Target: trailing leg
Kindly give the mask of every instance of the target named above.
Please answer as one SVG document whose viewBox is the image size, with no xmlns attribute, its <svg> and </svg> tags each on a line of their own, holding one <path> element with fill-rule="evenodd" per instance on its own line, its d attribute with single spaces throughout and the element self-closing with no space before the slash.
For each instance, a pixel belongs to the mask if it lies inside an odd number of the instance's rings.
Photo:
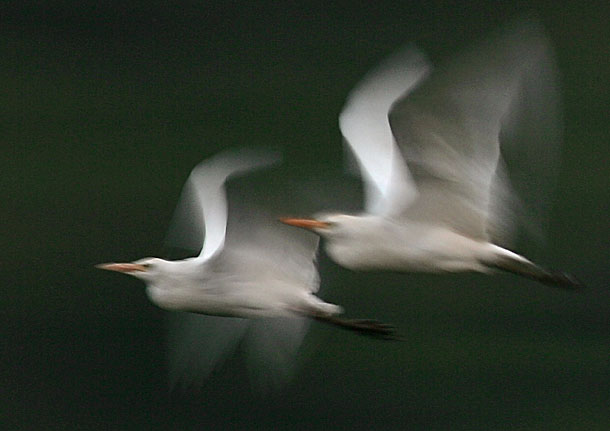
<svg viewBox="0 0 610 431">
<path fill-rule="evenodd" d="M 309 317 L 315 320 L 360 333 L 364 335 L 391 340 L 397 340 L 401 339 L 395 334 L 395 329 L 393 325 L 383 323 L 375 320 L 367 319 L 349 319 L 330 315 L 314 314 Z"/>
</svg>

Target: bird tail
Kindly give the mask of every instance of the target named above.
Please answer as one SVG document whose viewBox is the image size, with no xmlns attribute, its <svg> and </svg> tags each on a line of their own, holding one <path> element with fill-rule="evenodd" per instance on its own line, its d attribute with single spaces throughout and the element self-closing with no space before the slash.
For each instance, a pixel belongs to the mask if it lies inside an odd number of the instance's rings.
<svg viewBox="0 0 610 431">
<path fill-rule="evenodd" d="M 395 333 L 395 328 L 393 325 L 387 324 L 371 319 L 349 319 L 330 315 L 318 314 L 314 314 L 310 317 L 315 320 L 348 330 L 357 332 L 364 335 L 389 340 L 398 340 L 402 339 Z"/>
<path fill-rule="evenodd" d="M 519 275 L 523 276 L 549 286 L 572 290 L 585 287 L 581 282 L 571 275 L 563 272 L 551 271 L 537 265 L 523 257 L 510 252 L 510 255 L 504 255 L 487 266 L 496 268 Z"/>
</svg>

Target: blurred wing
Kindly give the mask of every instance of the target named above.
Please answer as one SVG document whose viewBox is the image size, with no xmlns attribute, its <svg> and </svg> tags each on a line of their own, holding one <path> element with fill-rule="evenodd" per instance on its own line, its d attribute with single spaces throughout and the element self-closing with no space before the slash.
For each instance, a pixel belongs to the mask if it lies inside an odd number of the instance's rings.
<svg viewBox="0 0 610 431">
<path fill-rule="evenodd" d="M 287 383 L 292 376 L 297 363 L 296 356 L 309 326 L 309 319 L 296 317 L 292 318 L 279 318 L 258 319 L 252 321 L 244 342 L 244 346 L 250 377 L 254 387 L 264 393 L 268 393 L 279 388 Z"/>
<path fill-rule="evenodd" d="M 409 173 L 399 152 L 396 147 L 388 119 L 388 113 L 393 103 L 402 95 L 407 94 L 427 75 L 429 68 L 426 60 L 422 54 L 413 47 L 409 46 L 392 56 L 366 75 L 362 81 L 352 90 L 339 117 L 339 125 L 344 138 L 359 164 L 362 176 L 366 184 L 366 211 L 381 214 L 395 213 L 405 208 L 416 195 Z"/>
<path fill-rule="evenodd" d="M 222 365 L 236 350 L 248 328 L 249 323 L 247 319 L 203 315 L 184 312 L 172 312 L 170 316 L 168 356 L 170 385 L 172 388 L 176 386 L 197 386 L 202 384 L 218 366 Z"/>
<path fill-rule="evenodd" d="M 520 198 L 513 197 L 510 201 L 496 200 L 496 195 L 492 192 L 490 206 L 490 228 L 501 232 L 496 225 L 509 227 L 508 220 L 517 221 L 536 239 L 542 239 L 545 225 L 548 221 L 549 209 L 558 176 L 561 138 L 561 110 L 559 85 L 553 53 L 549 43 L 540 32 L 540 48 L 536 61 L 524 75 L 519 94 L 513 102 L 508 116 L 504 121 L 500 137 L 502 158 L 505 163 L 506 177 L 510 178 L 512 188 Z M 512 206 L 502 205 L 509 202 Z"/>
<path fill-rule="evenodd" d="M 319 284 L 315 259 L 319 240 L 318 236 L 283 225 L 277 219 L 282 212 L 274 212 L 275 207 L 285 208 L 286 197 L 292 198 L 286 205 L 291 207 L 298 201 L 297 190 L 292 189 L 284 190 L 283 184 L 278 184 L 277 177 L 266 172 L 232 179 L 226 183 L 228 214 L 223 252 L 216 255 L 210 262 L 214 271 L 229 275 L 239 271 L 240 277 L 253 282 L 242 287 L 257 296 L 259 292 L 264 293 L 267 280 L 285 280 L 286 289 L 317 291 Z M 277 388 L 290 377 L 294 366 L 294 359 L 308 327 L 308 320 L 304 318 L 268 318 L 246 319 L 201 315 L 189 313 L 174 313 L 170 334 L 170 377 L 173 384 L 193 385 L 200 384 L 219 366 L 231 357 L 240 346 L 244 352 L 254 387 L 265 392 Z"/>
<path fill-rule="evenodd" d="M 390 125 L 419 192 L 418 197 L 403 214 L 410 219 L 446 224 L 458 231 L 474 238 L 487 239 L 489 227 L 494 218 L 490 213 L 495 204 L 494 214 L 504 213 L 500 208 L 509 201 L 510 187 L 505 176 L 497 173 L 500 150 L 499 136 L 504 122 L 518 106 L 515 102 L 523 92 L 523 86 L 548 50 L 546 40 L 538 26 L 530 21 L 522 20 L 509 27 L 498 35 L 477 45 L 430 75 L 429 79 L 410 94 L 397 101 L 390 111 Z M 502 196 L 502 202 L 492 203 L 490 196 L 492 188 Z"/>
<path fill-rule="evenodd" d="M 277 220 L 289 206 L 295 206 L 294 201 L 298 201 L 298 190 L 283 190 L 282 184 L 271 184 L 267 181 L 258 182 L 257 176 L 250 176 L 231 181 L 228 194 L 230 207 L 225 248 L 226 253 L 220 257 L 220 264 L 229 266 L 238 265 L 240 273 L 250 271 L 253 280 L 261 277 L 261 272 L 286 281 L 286 286 L 292 286 L 296 289 L 318 290 L 319 280 L 316 262 L 319 237 L 303 230 L 295 229 L 281 223 Z M 263 193 L 254 193 L 253 190 L 263 190 Z"/>
<path fill-rule="evenodd" d="M 307 318 L 274 318 L 246 319 L 203 315 L 190 313 L 178 312 L 170 315 L 169 350 L 168 354 L 170 387 L 197 387 L 202 385 L 216 369 L 220 367 L 241 349 L 244 353 L 253 387 L 265 393 L 278 389 L 287 382 L 292 375 L 297 362 L 295 358 L 309 324 Z"/>
<path fill-rule="evenodd" d="M 302 291 L 317 292 L 320 282 L 316 262 L 319 237 L 303 230 L 294 229 L 279 222 L 277 217 L 287 211 L 298 211 L 306 205 L 300 195 L 301 189 L 292 187 L 290 182 L 277 183 L 277 175 L 273 175 L 271 184 L 266 172 L 236 179 L 228 184 L 229 214 L 225 251 L 218 260 L 225 267 L 238 266 L 241 274 L 250 274 L 249 279 L 254 280 L 264 277 L 271 277 L 286 289 L 295 289 L 299 295 Z M 309 326 L 309 319 L 297 317 L 277 317 L 251 320 L 242 346 L 246 357 L 250 376 L 254 387 L 265 393 L 278 388 L 287 382 L 292 375 L 296 363 L 295 357 Z M 249 190 L 264 190 L 264 193 L 252 193 L 244 194 Z"/>
<path fill-rule="evenodd" d="M 219 251 L 224 244 L 228 211 L 224 184 L 228 177 L 234 175 L 272 164 L 280 159 L 276 154 L 259 151 L 241 150 L 222 153 L 202 162 L 193 169 L 185 185 L 169 231 L 167 242 L 177 247 L 200 250 L 199 258 L 206 260 Z"/>
</svg>

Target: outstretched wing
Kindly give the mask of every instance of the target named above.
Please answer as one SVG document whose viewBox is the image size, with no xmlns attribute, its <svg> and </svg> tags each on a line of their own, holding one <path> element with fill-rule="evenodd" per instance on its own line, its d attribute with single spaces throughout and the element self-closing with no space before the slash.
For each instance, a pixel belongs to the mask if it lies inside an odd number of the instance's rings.
<svg viewBox="0 0 610 431">
<path fill-rule="evenodd" d="M 235 352 L 248 329 L 249 323 L 248 319 L 202 315 L 186 312 L 172 312 L 169 317 L 168 350 L 169 382 L 171 387 L 182 386 L 200 386 L 216 368 L 220 366 Z"/>
<path fill-rule="evenodd" d="M 218 264 L 228 268 L 235 268 L 242 274 L 251 272 L 251 279 L 259 279 L 263 272 L 276 279 L 284 280 L 286 289 L 318 291 L 319 279 L 316 263 L 319 237 L 308 232 L 292 228 L 279 222 L 278 217 L 289 207 L 294 206 L 299 199 L 297 190 L 283 190 L 282 185 L 269 185 L 267 180 L 258 183 L 258 175 L 232 181 L 228 190 L 230 212 L 229 210 L 225 248 L 226 253 L 221 256 Z M 266 191 L 258 194 L 247 192 L 254 189 Z"/>
<path fill-rule="evenodd" d="M 280 388 L 290 380 L 298 363 L 296 356 L 310 323 L 309 319 L 302 317 L 279 317 L 253 320 L 245 337 L 243 347 L 248 366 L 249 374 L 253 386 L 263 393 L 268 393 Z"/>
<path fill-rule="evenodd" d="M 505 175 L 498 171 L 500 156 L 500 134 L 504 125 L 522 105 L 520 101 L 528 96 L 528 86 L 546 86 L 546 81 L 553 78 L 545 73 L 549 50 L 546 38 L 537 24 L 529 20 L 522 20 L 508 27 L 498 35 L 475 46 L 434 71 L 426 81 L 414 91 L 398 100 L 392 108 L 389 116 L 391 128 L 417 187 L 418 196 L 403 214 L 410 219 L 445 224 L 472 238 L 488 239 L 490 230 L 498 233 L 502 222 L 508 219 L 504 210 L 507 203 L 513 201 L 510 188 Z M 492 201 L 492 188 L 495 196 L 501 197 L 501 201 Z"/>
<path fill-rule="evenodd" d="M 188 179 L 198 186 L 207 178 L 208 189 L 215 183 L 212 193 L 208 191 L 199 195 L 209 196 L 216 192 L 216 201 L 222 197 L 223 224 L 222 253 L 213 252 L 209 268 L 212 272 L 226 275 L 239 274 L 239 278 L 252 281 L 243 293 L 254 297 L 266 296 L 265 289 L 286 289 L 289 295 L 316 291 L 320 285 L 315 260 L 319 237 L 283 225 L 276 218 L 299 201 L 297 189 L 284 190 L 284 184 L 278 184 L 272 170 L 224 181 L 236 171 L 234 159 L 225 157 L 213 159 L 198 166 Z M 266 392 L 283 384 L 292 375 L 296 355 L 307 329 L 308 320 L 301 317 L 276 317 L 248 319 L 201 315 L 189 313 L 172 313 L 169 359 L 171 384 L 185 386 L 201 384 L 218 367 L 237 351 L 242 351 L 246 359 L 253 386 L 258 390 Z M 264 165 L 271 157 L 253 158 L 252 154 L 239 153 L 239 162 L 256 160 L 264 163 L 241 163 L 241 170 Z M 205 224 L 208 231 L 210 216 L 205 213 Z M 208 247 L 208 236 L 203 249 Z"/>
<path fill-rule="evenodd" d="M 416 191 L 402 157 L 395 144 L 387 115 L 393 103 L 402 95 L 407 94 L 427 75 L 429 68 L 425 57 L 412 46 L 408 46 L 392 56 L 366 75 L 362 81 L 351 91 L 339 117 L 339 125 L 344 138 L 359 164 L 362 176 L 365 183 L 366 200 L 365 207 L 368 212 L 383 214 L 393 214 L 401 211 L 416 197 Z"/>
<path fill-rule="evenodd" d="M 269 165 L 279 160 L 279 155 L 268 152 L 242 149 L 219 154 L 198 164 L 192 171 L 184 187 L 168 233 L 167 242 L 173 246 L 187 249 L 200 250 L 199 258 L 203 260 L 208 259 L 222 249 L 225 239 L 228 209 L 224 184 L 228 177 Z"/>
</svg>

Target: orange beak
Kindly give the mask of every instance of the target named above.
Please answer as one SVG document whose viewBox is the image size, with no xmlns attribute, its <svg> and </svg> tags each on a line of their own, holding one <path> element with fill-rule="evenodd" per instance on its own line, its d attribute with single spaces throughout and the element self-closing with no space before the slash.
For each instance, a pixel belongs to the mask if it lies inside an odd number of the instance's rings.
<svg viewBox="0 0 610 431">
<path fill-rule="evenodd" d="M 100 269 L 114 271 L 122 273 L 138 272 L 144 272 L 147 270 L 145 266 L 140 264 L 128 263 L 107 263 L 103 264 L 99 264 L 94 266 Z"/>
<path fill-rule="evenodd" d="M 299 218 L 280 218 L 279 221 L 285 224 L 292 226 L 303 228 L 310 230 L 317 229 L 328 229 L 331 225 L 328 223 L 313 219 Z"/>
</svg>

